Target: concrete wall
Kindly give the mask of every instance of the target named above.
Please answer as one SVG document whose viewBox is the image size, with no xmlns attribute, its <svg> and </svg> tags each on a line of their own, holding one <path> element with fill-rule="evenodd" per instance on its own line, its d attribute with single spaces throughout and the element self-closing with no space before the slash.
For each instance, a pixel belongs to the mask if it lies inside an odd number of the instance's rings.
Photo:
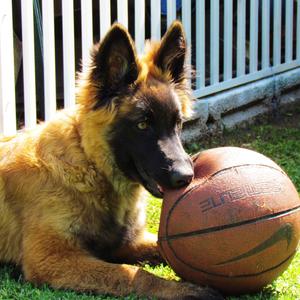
<svg viewBox="0 0 300 300">
<path fill-rule="evenodd" d="M 230 129 L 250 124 L 254 122 L 261 116 L 273 113 L 276 114 L 282 109 L 286 109 L 295 104 L 300 103 L 300 67 L 280 74 L 244 85 L 221 93 L 204 98 L 196 99 L 194 105 L 194 116 L 184 124 L 184 129 L 182 135 L 183 142 L 188 143 L 196 140 L 204 136 L 211 135 L 222 132 L 225 129 Z"/>
</svg>

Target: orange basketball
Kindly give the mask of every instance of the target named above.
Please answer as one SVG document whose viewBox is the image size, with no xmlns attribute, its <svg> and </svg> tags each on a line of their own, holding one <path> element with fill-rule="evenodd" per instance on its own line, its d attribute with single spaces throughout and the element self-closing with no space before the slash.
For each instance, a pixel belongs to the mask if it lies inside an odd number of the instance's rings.
<svg viewBox="0 0 300 300">
<path fill-rule="evenodd" d="M 200 153 L 194 159 L 195 177 L 190 185 L 180 190 L 165 191 L 159 230 L 159 245 L 161 253 L 178 275 L 184 279 L 198 284 L 211 286 L 229 294 L 239 294 L 257 291 L 272 281 L 284 271 L 288 266 L 296 252 L 300 235 L 300 199 L 294 186 L 286 174 L 278 165 L 268 158 L 254 151 L 232 147 L 225 147 L 208 150 Z"/>
</svg>

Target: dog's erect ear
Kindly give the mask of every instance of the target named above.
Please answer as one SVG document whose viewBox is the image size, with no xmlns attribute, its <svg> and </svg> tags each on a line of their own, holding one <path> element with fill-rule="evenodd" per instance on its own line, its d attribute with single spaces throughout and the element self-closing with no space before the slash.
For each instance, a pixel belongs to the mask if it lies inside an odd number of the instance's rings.
<svg viewBox="0 0 300 300">
<path fill-rule="evenodd" d="M 162 39 L 161 44 L 155 56 L 154 61 L 155 65 L 159 67 L 163 72 L 169 71 L 172 77 L 175 82 L 179 82 L 183 79 L 185 71 L 184 67 L 187 49 L 185 36 L 182 24 L 178 21 L 174 21 L 168 30 L 165 34 Z"/>
<path fill-rule="evenodd" d="M 93 79 L 99 87 L 99 91 L 100 101 L 104 104 L 106 98 L 114 95 L 114 93 L 131 84 L 138 78 L 138 68 L 136 60 L 136 53 L 133 41 L 128 32 L 122 25 L 115 23 L 98 46 L 97 45 L 92 53 L 92 62 L 93 66 L 92 75 Z"/>
</svg>

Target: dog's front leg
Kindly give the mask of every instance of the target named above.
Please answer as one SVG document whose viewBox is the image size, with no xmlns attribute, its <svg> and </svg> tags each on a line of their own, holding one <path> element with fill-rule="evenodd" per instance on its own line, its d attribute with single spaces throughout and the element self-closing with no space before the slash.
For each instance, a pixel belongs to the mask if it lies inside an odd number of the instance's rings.
<svg viewBox="0 0 300 300">
<path fill-rule="evenodd" d="M 118 296 L 123 296 L 134 293 L 140 296 L 153 297 L 160 299 L 189 299 L 193 298 L 202 299 L 222 299 L 219 295 L 210 289 L 206 289 L 190 284 L 164 280 L 148 273 L 135 266 L 112 264 L 96 259 L 83 250 L 71 240 L 66 240 L 50 230 L 40 229 L 36 228 L 35 232 L 25 235 L 23 245 L 23 270 L 26 279 L 37 284 L 46 283 L 55 288 L 71 289 L 78 291 L 91 291 L 101 294 L 108 294 Z"/>
<path fill-rule="evenodd" d="M 26 280 L 39 284 L 47 283 L 54 288 L 70 289 L 78 291 L 90 291 L 107 294 L 118 295 L 126 295 L 133 291 L 132 286 L 136 270 L 134 267 L 123 265 L 117 265 L 106 263 L 91 256 L 72 241 L 66 240 L 50 230 L 39 230 L 37 229 L 35 233 L 31 233 L 24 237 L 22 266 Z"/>
</svg>

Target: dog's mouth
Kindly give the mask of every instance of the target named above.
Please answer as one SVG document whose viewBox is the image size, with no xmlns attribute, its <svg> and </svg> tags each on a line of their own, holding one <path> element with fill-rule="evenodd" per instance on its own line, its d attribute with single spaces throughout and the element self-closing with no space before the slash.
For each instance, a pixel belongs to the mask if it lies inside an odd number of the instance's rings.
<svg viewBox="0 0 300 300">
<path fill-rule="evenodd" d="M 154 196 L 158 198 L 162 198 L 163 196 L 163 191 L 161 186 L 147 173 L 139 163 L 135 161 L 134 163 L 135 165 L 138 176 L 138 178 L 141 183 L 146 189 L 148 191 Z"/>
</svg>

